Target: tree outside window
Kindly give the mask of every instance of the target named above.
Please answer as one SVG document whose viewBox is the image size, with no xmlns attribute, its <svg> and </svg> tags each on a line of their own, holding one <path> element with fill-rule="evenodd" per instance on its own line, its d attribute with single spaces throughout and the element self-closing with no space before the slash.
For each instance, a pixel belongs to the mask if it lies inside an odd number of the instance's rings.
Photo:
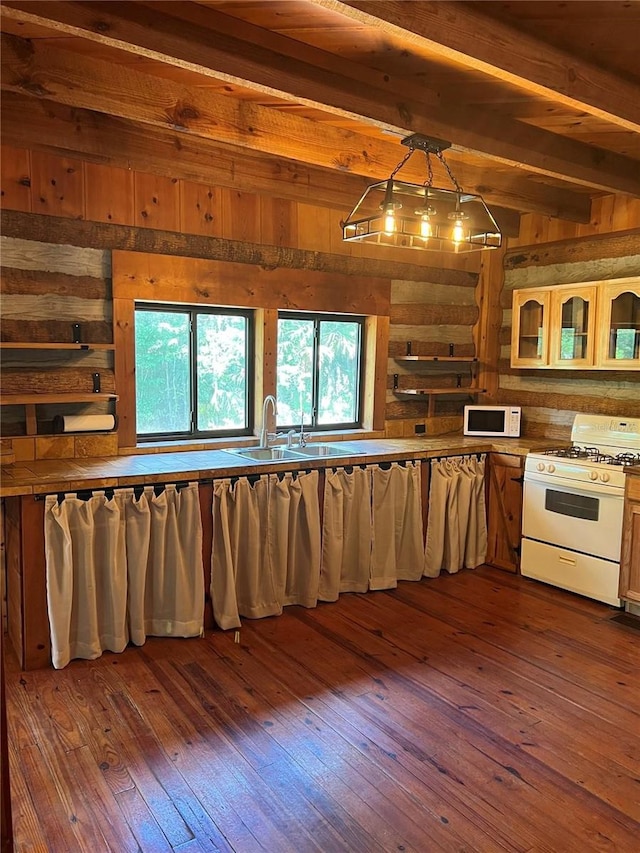
<svg viewBox="0 0 640 853">
<path fill-rule="evenodd" d="M 299 427 L 302 422 L 306 429 L 317 429 L 357 427 L 361 425 L 361 374 L 364 319 L 359 317 L 347 319 L 333 315 L 316 315 L 286 312 L 280 312 L 278 322 L 277 376 L 277 395 L 278 405 L 277 424 L 279 428 Z"/>
<path fill-rule="evenodd" d="M 252 429 L 249 390 L 252 385 L 253 366 L 251 358 L 252 312 L 227 309 L 207 310 L 176 306 L 137 305 L 135 313 L 136 417 L 138 435 L 142 438 L 159 437 L 247 434 Z"/>
</svg>

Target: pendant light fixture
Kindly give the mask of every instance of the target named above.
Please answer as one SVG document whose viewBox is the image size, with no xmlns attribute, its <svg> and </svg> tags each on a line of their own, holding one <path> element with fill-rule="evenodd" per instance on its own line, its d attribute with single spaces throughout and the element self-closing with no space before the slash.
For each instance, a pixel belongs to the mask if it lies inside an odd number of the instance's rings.
<svg viewBox="0 0 640 853">
<path fill-rule="evenodd" d="M 341 223 L 343 231 L 343 240 L 364 242 L 390 246 L 447 252 L 461 253 L 488 248 L 500 248 L 503 238 L 495 220 L 481 196 L 463 192 L 442 154 L 450 146 L 449 142 L 414 134 L 401 141 L 409 150 L 386 180 L 369 185 L 345 221 Z M 425 154 L 427 174 L 424 184 L 409 183 L 396 179 L 396 175 L 417 149 Z M 453 186 L 448 189 L 433 186 L 432 154 L 441 162 Z"/>
</svg>

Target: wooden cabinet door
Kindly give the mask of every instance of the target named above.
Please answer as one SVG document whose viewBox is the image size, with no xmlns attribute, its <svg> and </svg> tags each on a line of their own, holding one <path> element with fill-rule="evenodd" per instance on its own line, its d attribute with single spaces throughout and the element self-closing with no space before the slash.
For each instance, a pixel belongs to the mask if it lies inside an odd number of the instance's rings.
<svg viewBox="0 0 640 853">
<path fill-rule="evenodd" d="M 551 302 L 550 350 L 549 365 L 558 368 L 571 368 L 576 369 L 594 366 L 596 318 L 596 301 L 597 287 L 590 285 L 572 287 L 561 287 L 553 291 Z"/>
<path fill-rule="evenodd" d="M 624 280 L 616 280 L 601 283 L 599 293 L 598 326 L 598 343 L 596 361 L 598 367 L 610 369 L 640 369 L 640 277 L 632 277 Z"/>
<path fill-rule="evenodd" d="M 492 452 L 489 456 L 489 475 L 487 479 L 487 506 L 488 546 L 486 563 L 493 566 L 507 571 L 518 572 L 521 535 L 523 489 L 522 485 L 523 471 L 523 459 L 519 456 Z"/>
<path fill-rule="evenodd" d="M 511 362 L 511 367 L 534 367 L 547 366 L 548 360 L 550 292 L 548 288 L 543 290 L 536 290 L 530 289 L 513 291 Z"/>
<path fill-rule="evenodd" d="M 620 574 L 619 591 L 620 598 L 640 605 L 640 476 L 628 475 L 626 483 Z"/>
</svg>

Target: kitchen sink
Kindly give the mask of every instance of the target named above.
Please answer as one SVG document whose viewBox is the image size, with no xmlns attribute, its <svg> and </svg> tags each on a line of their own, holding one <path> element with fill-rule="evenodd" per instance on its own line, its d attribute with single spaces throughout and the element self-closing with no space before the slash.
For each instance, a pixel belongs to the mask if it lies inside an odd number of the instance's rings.
<svg viewBox="0 0 640 853">
<path fill-rule="evenodd" d="M 290 448 L 285 447 L 251 448 L 237 448 L 224 450 L 225 452 L 254 461 L 273 461 L 288 460 L 300 462 L 301 458 L 326 458 L 353 455 L 353 451 L 344 449 L 338 445 L 320 444 L 309 444 L 303 447 L 297 446 Z"/>
<path fill-rule="evenodd" d="M 231 449 L 224 451 L 235 455 L 255 461 L 276 461 L 289 459 L 299 461 L 300 456 L 287 448 L 279 447 L 271 447 L 267 448 L 243 448 Z"/>
<path fill-rule="evenodd" d="M 301 456 L 314 457 L 322 457 L 345 456 L 354 455 L 353 451 L 342 448 L 338 445 L 318 444 L 309 444 L 303 447 L 297 446 L 290 451 Z"/>
</svg>

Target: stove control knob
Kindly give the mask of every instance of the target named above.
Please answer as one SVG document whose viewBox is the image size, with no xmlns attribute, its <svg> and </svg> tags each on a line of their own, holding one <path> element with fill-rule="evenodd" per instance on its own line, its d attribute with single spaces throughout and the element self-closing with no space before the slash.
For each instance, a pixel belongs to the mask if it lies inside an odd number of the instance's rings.
<svg viewBox="0 0 640 853">
<path fill-rule="evenodd" d="M 538 462 L 536 468 L 537 466 L 537 470 L 542 472 L 543 471 L 545 470 L 545 467 L 544 463 L 540 462 Z"/>
<path fill-rule="evenodd" d="M 553 464 L 549 464 L 547 469 L 549 473 L 553 473 L 555 470 L 555 465 Z"/>
<path fill-rule="evenodd" d="M 589 476 L 590 480 L 594 481 L 598 479 L 598 473 L 595 471 L 591 471 L 589 474 Z"/>
<path fill-rule="evenodd" d="M 600 478 L 602 482 L 607 482 L 610 480 L 610 476 L 608 472 L 605 472 L 601 473 Z"/>
</svg>

